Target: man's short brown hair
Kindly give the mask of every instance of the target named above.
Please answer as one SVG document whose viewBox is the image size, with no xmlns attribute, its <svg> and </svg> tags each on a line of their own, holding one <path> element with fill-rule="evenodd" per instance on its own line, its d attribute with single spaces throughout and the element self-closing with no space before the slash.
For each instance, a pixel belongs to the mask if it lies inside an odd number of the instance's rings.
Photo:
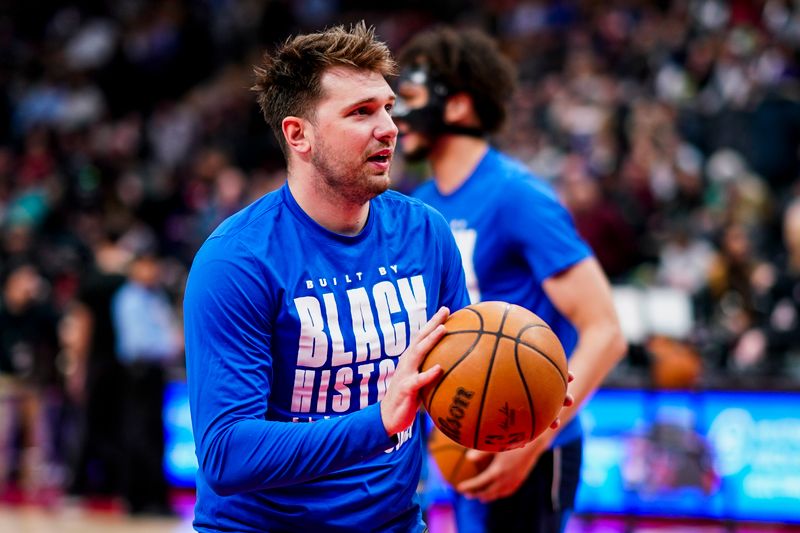
<svg viewBox="0 0 800 533">
<path fill-rule="evenodd" d="M 424 66 L 441 82 L 448 88 L 450 94 L 465 92 L 471 96 L 482 130 L 489 133 L 499 130 L 506 118 L 508 107 L 516 85 L 516 68 L 510 60 L 502 54 L 496 42 L 485 33 L 475 29 L 456 30 L 445 25 L 421 33 L 412 38 L 399 53 L 398 60 L 401 66 Z"/>
<path fill-rule="evenodd" d="M 376 39 L 373 26 L 368 28 L 362 20 L 348 29 L 340 25 L 321 32 L 290 37 L 272 53 L 265 53 L 261 64 L 254 69 L 256 78 L 252 90 L 257 93 L 257 100 L 266 122 L 273 130 L 285 155 L 287 154 L 287 146 L 282 131 L 282 122 L 285 117 L 292 116 L 313 119 L 313 108 L 322 95 L 321 78 L 327 68 L 340 66 L 377 72 L 384 76 L 395 75 L 396 65 L 386 44 Z"/>
</svg>

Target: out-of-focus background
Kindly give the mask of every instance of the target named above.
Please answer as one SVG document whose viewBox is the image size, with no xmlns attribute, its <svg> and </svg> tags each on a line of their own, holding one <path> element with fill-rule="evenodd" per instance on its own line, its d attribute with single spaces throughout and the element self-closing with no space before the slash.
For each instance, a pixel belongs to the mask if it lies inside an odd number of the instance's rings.
<svg viewBox="0 0 800 533">
<path fill-rule="evenodd" d="M 589 435 L 577 514 L 569 531 L 784 531 L 800 524 L 800 4 L 797 0 L 506 0 L 371 2 L 360 0 L 97 0 L 80 2 L 0 0 L 0 531 L 189 531 L 195 464 L 185 391 L 181 329 L 181 299 L 188 267 L 197 248 L 219 221 L 285 181 L 282 157 L 250 94 L 251 69 L 263 50 L 291 34 L 365 19 L 395 51 L 415 32 L 437 22 L 480 27 L 494 35 L 520 68 L 520 82 L 509 124 L 495 141 L 556 187 L 614 285 L 616 302 L 632 350 L 584 413 Z M 452 530 L 446 498 L 423 490 L 433 533 Z M 394 187 L 407 192 L 425 178 L 427 169 L 396 161 Z M 131 471 L 154 473 L 150 480 L 132 482 Z"/>
</svg>

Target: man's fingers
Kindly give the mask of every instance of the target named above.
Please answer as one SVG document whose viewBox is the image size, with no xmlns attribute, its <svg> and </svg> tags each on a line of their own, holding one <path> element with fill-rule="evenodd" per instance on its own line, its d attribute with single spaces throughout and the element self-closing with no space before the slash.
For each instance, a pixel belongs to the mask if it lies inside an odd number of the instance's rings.
<svg viewBox="0 0 800 533">
<path fill-rule="evenodd" d="M 477 462 L 482 462 L 491 457 L 494 456 L 494 453 L 490 452 L 483 451 L 475 449 L 469 449 L 466 453 L 466 459 L 470 461 Z"/>
<path fill-rule="evenodd" d="M 421 361 L 424 357 L 446 333 L 446 328 L 442 325 L 437 325 L 435 329 L 425 336 L 420 338 L 417 343 L 417 354 Z"/>
<path fill-rule="evenodd" d="M 416 390 L 420 389 L 435 381 L 441 375 L 443 371 L 442 367 L 438 363 L 432 367 L 424 372 L 420 372 L 416 377 Z"/>
<path fill-rule="evenodd" d="M 407 350 L 401 357 L 398 367 L 402 364 L 406 368 L 418 370 L 428 353 L 444 335 L 446 331 L 443 325 L 438 325 L 434 330 L 427 335 L 418 339 L 413 349 Z"/>
<path fill-rule="evenodd" d="M 469 497 L 475 497 L 478 493 L 483 491 L 493 482 L 494 476 L 489 467 L 487 469 L 475 476 L 462 482 L 456 487 L 457 491 Z"/>
<path fill-rule="evenodd" d="M 574 398 L 571 394 L 567 394 L 563 403 L 564 407 L 569 407 L 573 405 L 574 403 Z"/>
<path fill-rule="evenodd" d="M 446 307 L 441 307 L 419 331 L 416 338 L 420 340 L 424 338 L 434 331 L 438 325 L 443 324 L 449 315 L 449 309 Z"/>
</svg>

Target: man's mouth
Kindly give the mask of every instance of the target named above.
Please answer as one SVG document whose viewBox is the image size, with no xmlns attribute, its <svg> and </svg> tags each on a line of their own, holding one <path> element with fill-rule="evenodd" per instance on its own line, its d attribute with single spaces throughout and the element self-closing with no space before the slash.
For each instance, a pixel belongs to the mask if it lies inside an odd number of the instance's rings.
<svg viewBox="0 0 800 533">
<path fill-rule="evenodd" d="M 392 155 L 392 150 L 386 149 L 375 153 L 371 155 L 367 158 L 368 161 L 378 163 L 386 163 L 391 159 Z"/>
</svg>

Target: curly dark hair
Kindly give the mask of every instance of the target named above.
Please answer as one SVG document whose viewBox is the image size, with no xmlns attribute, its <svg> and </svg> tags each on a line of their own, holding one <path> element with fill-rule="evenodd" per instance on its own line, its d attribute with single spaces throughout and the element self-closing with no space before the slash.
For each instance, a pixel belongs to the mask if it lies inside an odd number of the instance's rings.
<svg viewBox="0 0 800 533">
<path fill-rule="evenodd" d="M 285 155 L 287 155 L 287 145 L 282 133 L 282 121 L 287 115 L 313 119 L 313 108 L 322 95 L 321 78 L 328 68 L 340 66 L 377 72 L 385 76 L 395 75 L 396 64 L 386 44 L 376 39 L 373 27 L 367 27 L 362 20 L 348 29 L 341 25 L 327 29 L 321 32 L 290 37 L 272 53 L 266 52 L 260 65 L 254 68 L 255 82 L 251 89 L 257 93 L 257 100 L 266 122 L 272 128 Z"/>
<path fill-rule="evenodd" d="M 483 130 L 490 133 L 499 130 L 506 118 L 508 106 L 516 84 L 516 68 L 510 60 L 502 54 L 495 40 L 483 32 L 475 29 L 457 30 L 451 27 L 441 26 L 421 33 L 412 38 L 402 49 L 398 55 L 398 61 L 402 67 L 413 66 L 426 66 L 443 83 L 447 86 L 451 94 L 465 92 L 471 96 Z"/>
</svg>

